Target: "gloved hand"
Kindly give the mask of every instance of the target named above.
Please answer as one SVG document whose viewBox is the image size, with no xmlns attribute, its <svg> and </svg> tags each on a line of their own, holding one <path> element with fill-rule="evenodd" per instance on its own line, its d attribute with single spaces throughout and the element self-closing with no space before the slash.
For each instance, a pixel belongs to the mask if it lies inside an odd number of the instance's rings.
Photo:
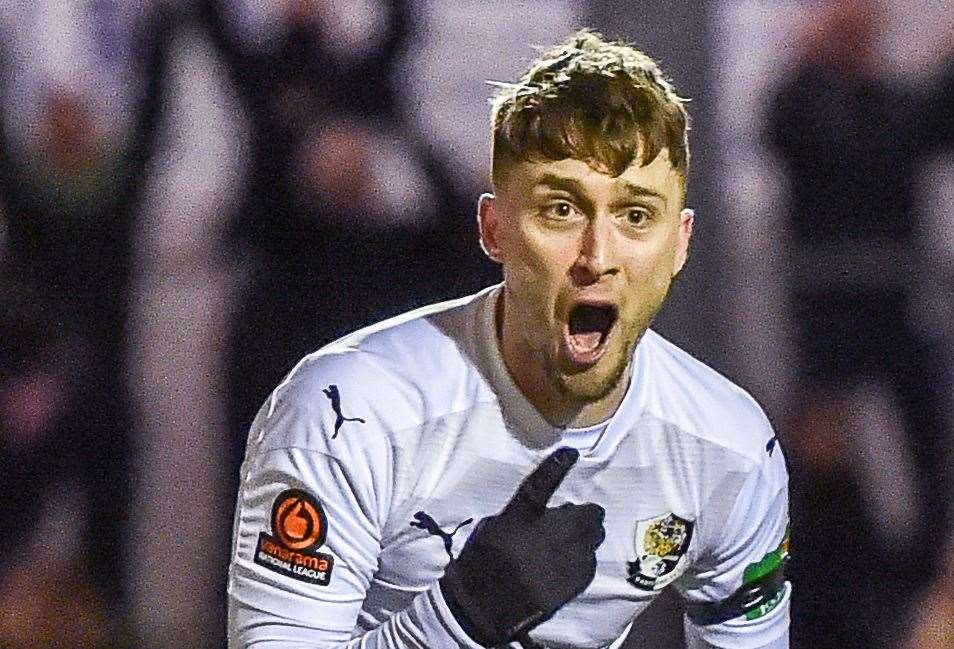
<svg viewBox="0 0 954 649">
<path fill-rule="evenodd" d="M 597 564 L 595 551 L 605 538 L 603 523 L 605 512 L 601 506 L 591 503 L 580 505 L 567 503 L 555 508 L 547 507 L 547 503 L 579 456 L 578 450 L 561 447 L 543 461 L 522 483 L 511 500 L 500 513 L 483 519 L 477 524 L 457 558 L 450 561 L 440 582 L 443 595 L 460 626 L 474 641 L 486 647 L 495 647 L 525 636 L 533 628 L 554 615 L 559 608 L 582 592 L 594 578 Z"/>
</svg>

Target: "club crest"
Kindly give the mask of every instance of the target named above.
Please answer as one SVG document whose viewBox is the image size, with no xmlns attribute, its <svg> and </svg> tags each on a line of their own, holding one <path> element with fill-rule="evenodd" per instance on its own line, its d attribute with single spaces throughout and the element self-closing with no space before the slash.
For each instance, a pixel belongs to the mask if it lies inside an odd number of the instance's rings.
<svg viewBox="0 0 954 649">
<path fill-rule="evenodd" d="M 691 540 L 694 523 L 670 512 L 651 518 L 638 521 L 636 526 L 635 537 L 636 560 L 628 563 L 628 582 L 641 590 L 660 590 L 672 582 L 684 572 L 688 565 L 685 555 Z"/>
</svg>

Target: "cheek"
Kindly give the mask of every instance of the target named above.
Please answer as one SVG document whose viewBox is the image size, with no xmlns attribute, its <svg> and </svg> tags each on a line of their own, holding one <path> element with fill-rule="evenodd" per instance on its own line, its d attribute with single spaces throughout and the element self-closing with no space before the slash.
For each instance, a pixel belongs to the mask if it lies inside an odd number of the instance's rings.
<svg viewBox="0 0 954 649">
<path fill-rule="evenodd" d="M 508 259 L 505 265 L 505 272 L 509 272 L 513 279 L 518 280 L 523 284 L 533 285 L 537 290 L 544 291 L 561 283 L 568 274 L 574 260 L 572 252 L 575 248 L 575 242 L 571 236 L 539 231 L 530 225 L 514 229 L 507 234 Z"/>
<path fill-rule="evenodd" d="M 651 250 L 636 254 L 631 257 L 627 264 L 629 271 L 631 285 L 646 299 L 650 294 L 665 293 L 671 283 L 675 254 L 674 246 L 667 243 Z"/>
<path fill-rule="evenodd" d="M 506 238 L 506 252 L 503 265 L 504 279 L 510 290 L 511 302 L 523 321 L 537 323 L 535 327 L 525 327 L 523 334 L 528 343 L 535 347 L 549 338 L 555 310 L 563 286 L 567 283 L 569 269 L 574 260 L 567 260 L 568 252 L 572 250 L 573 244 L 554 236 L 542 236 L 539 232 L 513 229 Z"/>
</svg>

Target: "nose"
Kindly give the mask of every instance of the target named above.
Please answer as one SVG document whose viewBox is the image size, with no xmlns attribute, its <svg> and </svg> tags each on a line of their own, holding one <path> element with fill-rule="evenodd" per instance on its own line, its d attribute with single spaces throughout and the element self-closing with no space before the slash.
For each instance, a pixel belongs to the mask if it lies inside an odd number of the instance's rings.
<svg viewBox="0 0 954 649">
<path fill-rule="evenodd" d="M 576 286 L 586 286 L 598 282 L 603 276 L 616 274 L 617 268 L 613 260 L 613 249 L 611 225 L 608 220 L 596 217 L 590 220 L 587 226 L 582 233 L 579 246 L 579 254 L 570 271 L 571 276 Z"/>
</svg>

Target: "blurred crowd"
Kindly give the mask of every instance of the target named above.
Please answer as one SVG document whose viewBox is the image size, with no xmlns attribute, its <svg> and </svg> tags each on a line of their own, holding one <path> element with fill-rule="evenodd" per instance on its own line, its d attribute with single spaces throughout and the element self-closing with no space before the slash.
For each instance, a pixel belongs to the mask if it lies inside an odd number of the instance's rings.
<svg viewBox="0 0 954 649">
<path fill-rule="evenodd" d="M 769 114 L 769 138 L 783 164 L 788 183 L 788 292 L 793 309 L 799 375 L 787 432 L 792 472 L 792 523 L 800 560 L 792 562 L 792 578 L 802 587 L 793 607 L 796 643 L 817 648 L 896 646 L 906 623 L 900 604 L 918 599 L 924 585 L 943 572 L 954 490 L 950 410 L 952 387 L 948 350 L 951 339 L 923 325 L 919 300 L 950 302 L 954 279 L 925 246 L 925 210 L 917 177 L 928 159 L 954 148 L 954 65 L 943 77 L 924 88 L 885 76 L 878 66 L 879 31 L 886 22 L 876 2 L 845 0 L 819 12 L 800 38 L 800 48 L 788 77 L 780 80 Z M 872 434 L 894 411 L 903 441 L 891 450 L 910 461 L 885 461 L 878 487 L 887 498 L 906 501 L 897 516 L 877 518 L 856 459 L 853 428 L 868 428 L 865 444 L 893 446 Z M 870 393 L 880 391 L 890 408 L 879 414 Z M 912 477 L 909 495 L 897 486 L 903 472 Z"/>
<path fill-rule="evenodd" d="M 137 243 L 171 103 L 170 85 L 184 33 L 197 34 L 209 45 L 241 112 L 248 140 L 215 253 L 236 276 L 228 325 L 213 351 L 222 358 L 227 442 L 219 461 L 234 493 L 248 426 L 260 403 L 299 357 L 355 328 L 432 301 L 465 295 L 498 279 L 476 247 L 472 213 L 481 178 L 463 177 L 454 152 L 411 117 L 415 99 L 404 67 L 407 50 L 429 34 L 414 0 L 345 3 L 328 0 L 272 0 L 266 3 L 170 0 L 59 2 L 13 2 L 0 19 L 0 494 L 0 647 L 147 647 L 130 602 L 130 549 L 141 466 L 135 457 L 142 413 L 137 412 L 135 356 L 129 350 L 138 265 L 145 263 Z M 795 648 L 899 647 L 930 649 L 954 646 L 954 544 L 950 533 L 952 476 L 950 331 L 922 326 L 918 313 L 925 300 L 954 307 L 954 274 L 926 252 L 918 176 L 925 160 L 954 151 L 954 56 L 927 85 L 887 76 L 872 63 L 882 18 L 870 0 L 832 0 L 818 9 L 802 34 L 788 74 L 776 81 L 764 134 L 788 181 L 788 270 L 783 280 L 792 305 L 799 371 L 787 413 L 775 417 L 791 466 Z M 858 471 L 856 429 L 892 429 L 903 441 L 883 468 L 888 509 L 873 507 L 870 480 Z M 231 501 L 217 504 L 200 524 L 230 530 Z M 884 412 L 859 406 L 861 393 L 883 395 Z M 228 533 L 210 563 L 225 571 Z M 157 581 L 178 567 L 157 565 L 144 571 Z M 69 24 L 69 42 L 57 36 Z"/>
<path fill-rule="evenodd" d="M 250 139 L 246 178 L 237 195 L 220 252 L 245 278 L 237 290 L 235 317 L 220 350 L 227 358 L 228 429 L 235 432 L 223 462 L 236 484 L 246 430 L 265 395 L 299 357 L 350 330 L 412 307 L 470 292 L 494 280 L 474 248 L 468 209 L 435 148 L 397 109 L 394 62 L 414 29 L 410 3 L 397 0 L 377 6 L 368 42 L 343 43 L 329 26 L 322 3 L 303 0 L 273 3 L 267 41 L 248 36 L 256 14 L 233 3 L 204 0 L 196 3 L 102 2 L 22 4 L 7 16 L 0 60 L 0 199 L 3 240 L 0 279 L 0 475 L 3 495 L 0 534 L 9 550 L 0 560 L 5 626 L 0 627 L 0 646 L 139 646 L 128 622 L 129 536 L 137 427 L 128 344 L 139 225 L 169 95 L 169 79 L 177 33 L 198 29 L 213 46 L 246 114 Z M 46 28 L 73 38 L 44 61 L 33 57 L 34 31 Z M 204 524 L 230 530 L 231 506 L 225 505 Z M 66 20 L 85 29 L 63 29 Z M 82 64 L 61 61 L 79 55 Z"/>
</svg>

